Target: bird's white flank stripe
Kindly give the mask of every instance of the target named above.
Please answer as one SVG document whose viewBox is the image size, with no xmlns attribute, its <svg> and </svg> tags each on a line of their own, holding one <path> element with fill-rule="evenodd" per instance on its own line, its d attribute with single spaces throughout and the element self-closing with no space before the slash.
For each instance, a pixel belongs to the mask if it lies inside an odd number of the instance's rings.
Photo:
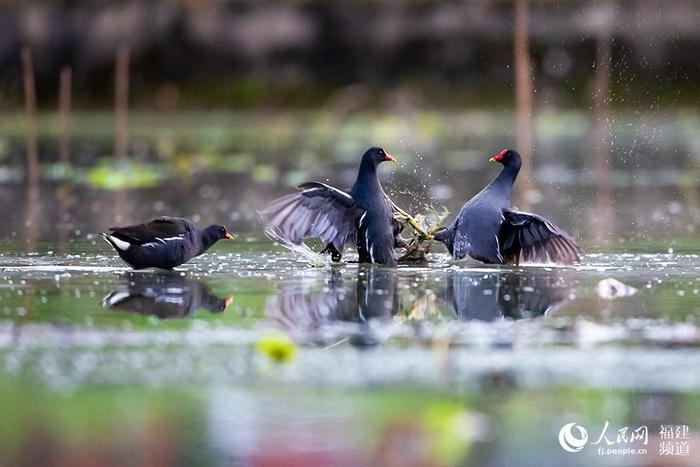
<svg viewBox="0 0 700 467">
<path fill-rule="evenodd" d="M 162 238 L 162 240 L 167 241 L 183 240 L 183 236 L 179 235 L 177 236 Z"/>
<path fill-rule="evenodd" d="M 364 228 L 365 244 L 365 249 L 367 253 L 370 257 L 371 262 L 374 263 L 373 250 L 373 244 L 370 248 L 370 240 L 368 235 L 368 231 Z M 367 212 L 366 210 L 360 218 L 359 225 L 360 230 L 362 230 L 363 225 Z"/>
<path fill-rule="evenodd" d="M 117 292 L 109 296 L 104 299 L 103 305 L 108 306 L 113 306 L 126 299 L 130 297 L 130 294 L 126 292 Z"/>
<path fill-rule="evenodd" d="M 503 258 L 500 252 L 500 245 L 498 237 L 498 235 L 495 235 L 496 242 L 497 248 L 497 256 L 500 262 L 503 263 Z"/>
<path fill-rule="evenodd" d="M 110 235 L 107 235 L 107 236 L 114 246 L 123 251 L 127 250 L 131 245 L 131 244 L 127 242 Z"/>
</svg>

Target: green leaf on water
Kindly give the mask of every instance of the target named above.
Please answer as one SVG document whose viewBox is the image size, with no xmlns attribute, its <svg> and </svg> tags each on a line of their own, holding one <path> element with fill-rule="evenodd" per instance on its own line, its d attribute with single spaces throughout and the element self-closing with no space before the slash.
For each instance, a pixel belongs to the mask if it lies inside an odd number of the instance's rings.
<svg viewBox="0 0 700 467">
<path fill-rule="evenodd" d="M 277 363 L 287 363 L 291 361 L 296 357 L 297 347 L 295 343 L 284 334 L 279 332 L 275 332 L 264 335 L 258 342 L 256 350 L 265 355 L 273 361 Z"/>
<path fill-rule="evenodd" d="M 277 178 L 278 172 L 276 167 L 270 164 L 258 164 L 253 168 L 252 173 L 252 178 L 254 182 L 259 183 L 266 183 L 273 182 Z"/>
<path fill-rule="evenodd" d="M 237 154 L 221 155 L 212 155 L 211 160 L 209 165 L 213 168 L 233 173 L 240 172 L 246 172 L 252 169 L 255 163 L 255 159 L 252 154 L 242 153 Z"/>
<path fill-rule="evenodd" d="M 96 188 L 100 188 L 110 190 L 117 190 L 139 188 L 146 188 L 156 186 L 163 177 L 164 173 L 164 169 L 158 166 L 134 163 L 126 161 L 116 165 L 102 163 L 88 172 L 87 177 L 87 183 Z"/>
</svg>

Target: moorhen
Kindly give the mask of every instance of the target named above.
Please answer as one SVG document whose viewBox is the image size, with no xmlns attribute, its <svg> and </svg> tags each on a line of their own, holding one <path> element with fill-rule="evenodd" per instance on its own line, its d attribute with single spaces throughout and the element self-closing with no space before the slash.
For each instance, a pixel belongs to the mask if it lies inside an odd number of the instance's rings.
<svg viewBox="0 0 700 467">
<path fill-rule="evenodd" d="M 465 204 L 451 225 L 435 232 L 434 238 L 442 242 L 455 259 L 461 259 L 468 255 L 477 260 L 490 264 L 551 263 L 570 265 L 579 261 L 580 248 L 573 238 L 545 218 L 534 214 L 518 211 L 510 207 L 510 201 L 513 184 L 521 167 L 521 157 L 517 151 L 506 149 L 488 160 L 501 163 L 503 168 L 496 178 L 479 193 Z"/>
<path fill-rule="evenodd" d="M 343 269 L 331 269 L 322 289 L 309 288 L 304 279 L 280 283 L 275 300 L 268 301 L 268 314 L 285 327 L 292 329 L 318 330 L 329 324 L 336 322 L 366 322 L 372 319 L 390 321 L 400 310 L 397 270 L 368 265 L 359 267 L 355 276 L 351 278 Z"/>
<path fill-rule="evenodd" d="M 358 250 L 360 263 L 375 263 L 393 266 L 397 264 L 394 248 L 404 243 L 398 235 L 400 229 L 394 219 L 391 205 L 380 184 L 377 174 L 377 166 L 384 161 L 396 162 L 394 158 L 378 146 L 367 150 L 363 155 L 355 183 L 349 193 L 320 182 L 308 182 L 298 186 L 299 192 L 287 195 L 274 201 L 261 213 L 269 219 L 264 232 L 272 239 L 286 246 L 299 246 L 306 238 L 320 238 L 325 246 L 321 253 L 330 253 L 333 261 L 340 261 L 344 246 L 347 242 L 354 241 Z"/>
<path fill-rule="evenodd" d="M 398 283 L 399 279 L 397 270 L 374 265 L 359 266 L 355 277 L 349 277 L 344 270 L 332 268 L 322 289 L 309 288 L 303 280 L 281 282 L 275 299 L 268 301 L 267 316 L 276 321 L 290 332 L 301 331 L 316 345 L 329 346 L 347 338 L 350 345 L 364 348 L 374 346 L 384 341 L 388 336 L 371 323 L 378 322 L 389 323 L 400 313 L 401 305 Z M 341 334 L 324 332 L 328 325 L 337 325 L 343 323 Z M 352 322 L 356 326 L 345 326 Z"/>
<path fill-rule="evenodd" d="M 234 239 L 224 226 L 218 225 L 210 225 L 204 229 L 200 229 L 188 219 L 164 216 L 155 219 L 147 223 L 122 227 L 110 227 L 108 233 L 101 233 L 102 237 L 116 250 L 120 257 L 134 269 L 142 269 L 152 267 L 163 269 L 172 269 L 205 252 L 220 239 Z"/>
<path fill-rule="evenodd" d="M 481 321 L 493 321 L 507 318 L 516 320 L 550 314 L 565 304 L 574 289 L 574 285 L 560 275 L 542 274 L 525 275 L 515 271 L 508 271 L 497 274 L 481 275 L 476 276 L 468 271 L 462 270 L 451 271 L 445 282 L 444 297 L 447 304 L 453 309 L 457 319 L 464 321 L 476 320 Z"/>
<path fill-rule="evenodd" d="M 233 301 L 233 297 L 220 298 L 212 293 L 208 285 L 198 280 L 194 280 L 177 274 L 163 273 L 165 274 L 130 274 L 123 278 L 121 284 L 103 299 L 103 306 L 119 310 L 124 310 L 146 315 L 152 315 L 162 319 L 192 317 L 197 310 L 203 309 L 213 313 L 223 312 Z"/>
</svg>

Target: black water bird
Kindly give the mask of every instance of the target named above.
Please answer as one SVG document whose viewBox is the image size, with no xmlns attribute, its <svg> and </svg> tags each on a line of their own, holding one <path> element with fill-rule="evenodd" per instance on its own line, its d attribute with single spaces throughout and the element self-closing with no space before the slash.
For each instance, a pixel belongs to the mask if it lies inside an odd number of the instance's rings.
<svg viewBox="0 0 700 467">
<path fill-rule="evenodd" d="M 233 297 L 220 298 L 212 293 L 208 285 L 203 282 L 174 274 L 138 274 L 129 274 L 118 287 L 105 297 L 102 302 L 105 307 L 147 315 L 155 316 L 161 319 L 181 318 L 190 317 L 198 310 L 203 309 L 213 313 L 223 312 L 233 301 Z"/>
<path fill-rule="evenodd" d="M 267 317 L 275 321 L 284 328 L 307 336 L 321 345 L 329 345 L 327 338 L 336 339 L 340 336 L 357 338 L 362 342 L 375 341 L 377 328 L 371 322 L 387 326 L 399 319 L 426 319 L 445 318 L 463 321 L 493 321 L 507 319 L 527 319 L 553 313 L 571 300 L 571 295 L 578 283 L 573 276 L 562 273 L 530 274 L 524 275 L 515 271 L 504 271 L 494 274 L 476 273 L 472 270 L 449 270 L 438 276 L 440 281 L 430 280 L 418 287 L 407 289 L 401 286 L 397 270 L 372 266 L 361 266 L 354 277 L 333 268 L 320 287 L 309 287 L 308 278 L 280 282 L 275 299 L 267 302 Z M 347 323 L 355 323 L 360 326 L 346 327 Z M 338 332 L 328 332 L 330 328 Z"/>
<path fill-rule="evenodd" d="M 140 269 L 152 267 L 164 269 L 172 269 L 205 252 L 220 239 L 234 239 L 224 226 L 218 225 L 212 225 L 200 230 L 194 223 L 184 218 L 168 217 L 159 217 L 147 223 L 122 227 L 110 227 L 108 233 L 101 233 L 102 237 L 111 245 L 123 260 L 135 269 Z"/>
<path fill-rule="evenodd" d="M 372 265 L 359 266 L 355 277 L 350 277 L 344 272 L 335 268 L 330 271 L 321 288 L 309 287 L 307 281 L 286 281 L 280 284 L 275 299 L 268 301 L 267 316 L 275 321 L 284 328 L 307 336 L 309 342 L 325 346 L 337 341 L 339 337 L 348 338 L 351 345 L 362 347 L 376 345 L 383 340 L 371 323 L 392 323 L 392 318 L 400 311 L 400 298 L 398 284 L 398 274 L 396 270 Z M 339 333 L 328 332 L 328 326 L 340 325 Z M 357 326 L 346 326 L 351 323 Z"/>
<path fill-rule="evenodd" d="M 359 263 L 374 263 L 395 266 L 397 262 L 394 248 L 402 245 L 398 225 L 394 222 L 392 207 L 380 184 L 377 174 L 377 166 L 384 161 L 395 162 L 394 158 L 385 152 L 382 148 L 374 147 L 364 153 L 355 183 L 349 193 L 320 182 L 308 182 L 298 186 L 299 192 L 284 196 L 274 201 L 262 213 L 268 220 L 265 231 L 268 236 L 286 246 L 299 246 L 306 238 L 320 238 L 324 245 L 323 253 L 329 253 L 334 261 L 340 261 L 345 243 L 355 242 L 359 255 Z"/>
<path fill-rule="evenodd" d="M 292 281 L 281 283 L 278 288 L 276 300 L 268 302 L 269 315 L 285 327 L 292 328 L 304 328 L 314 330 L 332 322 L 347 322 L 364 323 L 371 320 L 376 320 L 388 322 L 399 310 L 398 277 L 396 270 L 367 265 L 359 267 L 355 277 L 348 277 L 346 273 L 334 269 L 330 271 L 322 289 L 310 288 L 305 281 Z"/>
<path fill-rule="evenodd" d="M 547 274 L 543 275 L 525 275 L 515 272 L 506 272 L 484 276 L 480 272 L 478 275 L 467 271 L 455 271 L 445 280 L 444 299 L 454 311 L 456 318 L 462 321 L 493 321 L 506 318 L 516 320 L 536 317 L 552 313 L 567 303 L 571 294 L 576 284 L 569 278 Z"/>
<path fill-rule="evenodd" d="M 579 261 L 580 248 L 572 237 L 548 220 L 535 214 L 517 211 L 510 206 L 512 188 L 521 167 L 521 156 L 514 150 L 504 150 L 488 160 L 503 164 L 503 168 L 496 178 L 479 193 L 465 204 L 451 225 L 436 232 L 434 238 L 442 242 L 455 259 L 461 259 L 468 255 L 476 260 L 493 264 L 519 264 L 524 262 L 539 263 L 555 263 L 569 265 Z"/>
</svg>

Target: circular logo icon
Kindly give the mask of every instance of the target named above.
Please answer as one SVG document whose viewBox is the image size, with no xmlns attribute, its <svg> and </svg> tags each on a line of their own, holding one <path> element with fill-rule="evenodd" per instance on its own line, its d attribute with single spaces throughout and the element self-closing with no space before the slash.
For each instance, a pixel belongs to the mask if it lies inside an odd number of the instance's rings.
<svg viewBox="0 0 700 467">
<path fill-rule="evenodd" d="M 586 444 L 588 440 L 588 434 L 585 428 L 575 423 L 568 423 L 561 428 L 558 439 L 561 446 L 566 451 L 574 453 L 580 451 Z M 575 429 L 579 434 L 573 434 Z"/>
</svg>

